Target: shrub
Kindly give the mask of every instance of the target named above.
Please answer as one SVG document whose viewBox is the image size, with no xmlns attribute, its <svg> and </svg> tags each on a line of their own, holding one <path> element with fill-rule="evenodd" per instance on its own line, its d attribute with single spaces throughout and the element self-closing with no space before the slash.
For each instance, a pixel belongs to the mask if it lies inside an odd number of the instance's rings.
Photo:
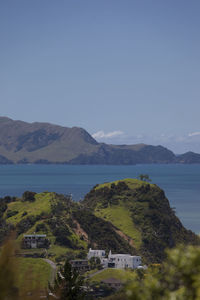
<svg viewBox="0 0 200 300">
<path fill-rule="evenodd" d="M 35 201 L 35 197 L 36 193 L 34 192 L 29 191 L 25 191 L 22 196 L 22 200 L 25 201 L 31 201 L 31 202 Z"/>
<path fill-rule="evenodd" d="M 15 211 L 9 210 L 7 212 L 7 218 L 9 218 L 19 213 L 17 212 L 19 211 L 13 210 Z"/>
</svg>

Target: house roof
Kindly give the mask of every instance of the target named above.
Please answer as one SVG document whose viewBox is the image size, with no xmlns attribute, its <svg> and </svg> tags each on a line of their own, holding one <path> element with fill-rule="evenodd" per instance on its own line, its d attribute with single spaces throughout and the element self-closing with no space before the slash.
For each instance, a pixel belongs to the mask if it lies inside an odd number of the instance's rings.
<svg viewBox="0 0 200 300">
<path fill-rule="evenodd" d="M 120 283 L 121 285 L 121 281 L 118 279 L 114 278 L 110 277 L 112 278 L 108 278 L 101 281 L 102 282 L 108 284 L 115 284 Z"/>
<path fill-rule="evenodd" d="M 28 234 L 30 235 L 26 234 L 28 235 L 24 235 L 24 237 L 46 237 L 46 234 Z"/>
</svg>

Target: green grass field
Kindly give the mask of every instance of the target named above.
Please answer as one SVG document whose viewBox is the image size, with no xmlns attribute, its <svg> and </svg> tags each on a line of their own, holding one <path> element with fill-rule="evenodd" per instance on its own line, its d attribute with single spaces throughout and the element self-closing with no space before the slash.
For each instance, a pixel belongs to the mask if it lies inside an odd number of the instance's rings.
<svg viewBox="0 0 200 300">
<path fill-rule="evenodd" d="M 37 258 L 18 258 L 17 261 L 17 285 L 21 292 L 22 291 L 28 291 L 33 290 L 37 288 L 38 289 L 44 290 L 46 288 L 51 277 L 51 273 L 52 271 L 51 266 L 42 259 Z"/>
<path fill-rule="evenodd" d="M 103 209 L 101 208 L 96 209 L 95 214 L 96 216 L 104 219 L 111 222 L 114 225 L 118 228 L 125 234 L 132 239 L 135 247 L 138 249 L 141 243 L 141 235 L 140 231 L 136 228 L 131 218 L 129 209 L 125 206 L 122 204 L 120 205 L 114 205 Z"/>
<path fill-rule="evenodd" d="M 105 279 L 112 278 L 114 278 L 120 280 L 125 283 L 126 282 L 130 280 L 134 280 L 135 276 L 135 271 L 131 270 L 127 270 L 115 269 L 108 268 L 97 274 L 91 277 L 91 281 L 99 282 Z"/>
<path fill-rule="evenodd" d="M 35 195 L 36 200 L 32 202 L 28 201 L 24 201 L 18 200 L 14 202 L 9 203 L 8 206 L 8 210 L 14 211 L 18 211 L 19 212 L 15 215 L 9 218 L 7 218 L 7 222 L 11 223 L 15 225 L 24 218 L 25 218 L 30 215 L 38 215 L 42 213 L 42 212 L 47 213 L 51 212 L 50 211 L 50 201 L 53 197 L 54 193 L 41 193 Z M 22 216 L 24 212 L 28 213 L 24 216 Z M 6 212 L 5 215 L 6 217 Z"/>
</svg>

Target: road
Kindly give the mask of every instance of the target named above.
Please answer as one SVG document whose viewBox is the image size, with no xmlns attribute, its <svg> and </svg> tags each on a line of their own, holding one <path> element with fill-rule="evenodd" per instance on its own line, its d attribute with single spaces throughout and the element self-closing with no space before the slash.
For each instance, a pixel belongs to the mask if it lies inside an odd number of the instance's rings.
<svg viewBox="0 0 200 300">
<path fill-rule="evenodd" d="M 50 281 L 50 285 L 51 284 L 53 283 L 56 276 L 56 273 L 57 267 L 56 263 L 55 263 L 52 261 L 48 259 L 44 259 L 44 261 L 45 261 L 51 266 L 52 270 Z"/>
</svg>

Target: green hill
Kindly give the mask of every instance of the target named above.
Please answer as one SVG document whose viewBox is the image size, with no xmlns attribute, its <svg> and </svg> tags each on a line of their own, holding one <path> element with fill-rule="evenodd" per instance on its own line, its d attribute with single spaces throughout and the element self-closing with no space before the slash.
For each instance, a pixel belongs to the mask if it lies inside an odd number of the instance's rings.
<svg viewBox="0 0 200 300">
<path fill-rule="evenodd" d="M 20 251 L 23 255 L 27 255 L 40 257 L 44 257 L 44 254 L 56 261 L 65 260 L 67 257 L 72 258 L 85 258 L 89 245 L 93 247 L 106 247 L 108 250 L 128 252 L 132 250 L 128 243 L 119 235 L 117 234 L 113 225 L 97 217 L 79 203 L 73 202 L 70 197 L 47 192 L 37 194 L 30 192 L 26 192 L 22 198 L 8 197 L 1 199 L 1 206 L 2 210 L 1 215 L 2 232 L 0 236 L 1 241 L 10 228 L 16 232 L 16 238 L 20 249 L 24 234 L 46 234 L 49 240 L 50 246 L 46 253 L 43 249 L 21 249 Z"/>
<path fill-rule="evenodd" d="M 70 197 L 47 192 L 37 194 L 30 192 L 25 192 L 22 198 L 8 197 L 1 199 L 0 222 L 1 222 L 0 239 L 2 240 L 5 235 L 9 230 L 14 229 L 19 248 L 21 248 L 21 244 L 24 234 L 30 234 L 34 233 L 46 234 L 50 245 L 47 251 L 43 249 L 22 249 L 19 251 L 24 255 L 42 257 L 46 256 L 55 261 L 61 261 L 67 258 L 85 258 L 87 252 L 89 247 L 104 249 L 108 252 L 110 250 L 115 253 L 128 253 L 141 255 L 144 262 L 161 262 L 165 257 L 165 249 L 174 246 L 179 243 L 184 243 L 199 244 L 199 237 L 190 231 L 185 229 L 169 205 L 169 203 L 163 191 L 157 186 L 153 184 L 135 179 L 127 179 L 95 186 L 85 197 L 84 201 L 77 203 L 73 202 Z"/>
<path fill-rule="evenodd" d="M 129 253 L 135 255 L 141 255 L 143 263 L 153 263 L 162 262 L 165 257 L 165 249 L 180 243 L 187 244 L 200 244 L 200 238 L 190 231 L 185 229 L 170 207 L 163 191 L 156 185 L 134 179 L 126 179 L 95 186 L 85 197 L 84 201 L 77 203 L 73 202 L 70 197 L 53 193 L 45 192 L 37 194 L 32 192 L 25 192 L 21 198 L 7 197 L 0 199 L 0 243 L 10 231 L 14 231 L 16 235 L 18 269 L 19 273 L 17 285 L 25 292 L 39 285 L 42 291 L 47 286 L 47 282 L 52 279 L 55 271 L 43 258 L 47 258 L 54 262 L 61 263 L 68 259 L 85 258 L 89 247 L 100 249 L 110 250 L 114 253 Z M 48 241 L 48 248 L 27 249 L 23 247 L 22 239 L 24 234 L 34 234 L 46 234 Z M 110 277 L 126 281 L 134 276 L 131 271 L 113 270 L 108 269 L 92 277 L 91 281 L 97 282 Z M 29 286 L 23 283 L 29 281 Z"/>
<path fill-rule="evenodd" d="M 173 247 L 177 244 L 182 243 L 186 243 L 199 244 L 199 238 L 189 230 L 185 229 L 178 218 L 170 207 L 168 199 L 165 196 L 164 191 L 154 184 L 134 179 L 126 179 L 96 186 L 86 196 L 83 202 L 86 207 L 91 208 L 95 215 L 105 221 L 109 222 L 116 227 L 116 231 L 126 240 L 128 241 L 129 245 L 135 249 L 148 262 L 161 262 L 165 257 L 165 249 Z"/>
</svg>

